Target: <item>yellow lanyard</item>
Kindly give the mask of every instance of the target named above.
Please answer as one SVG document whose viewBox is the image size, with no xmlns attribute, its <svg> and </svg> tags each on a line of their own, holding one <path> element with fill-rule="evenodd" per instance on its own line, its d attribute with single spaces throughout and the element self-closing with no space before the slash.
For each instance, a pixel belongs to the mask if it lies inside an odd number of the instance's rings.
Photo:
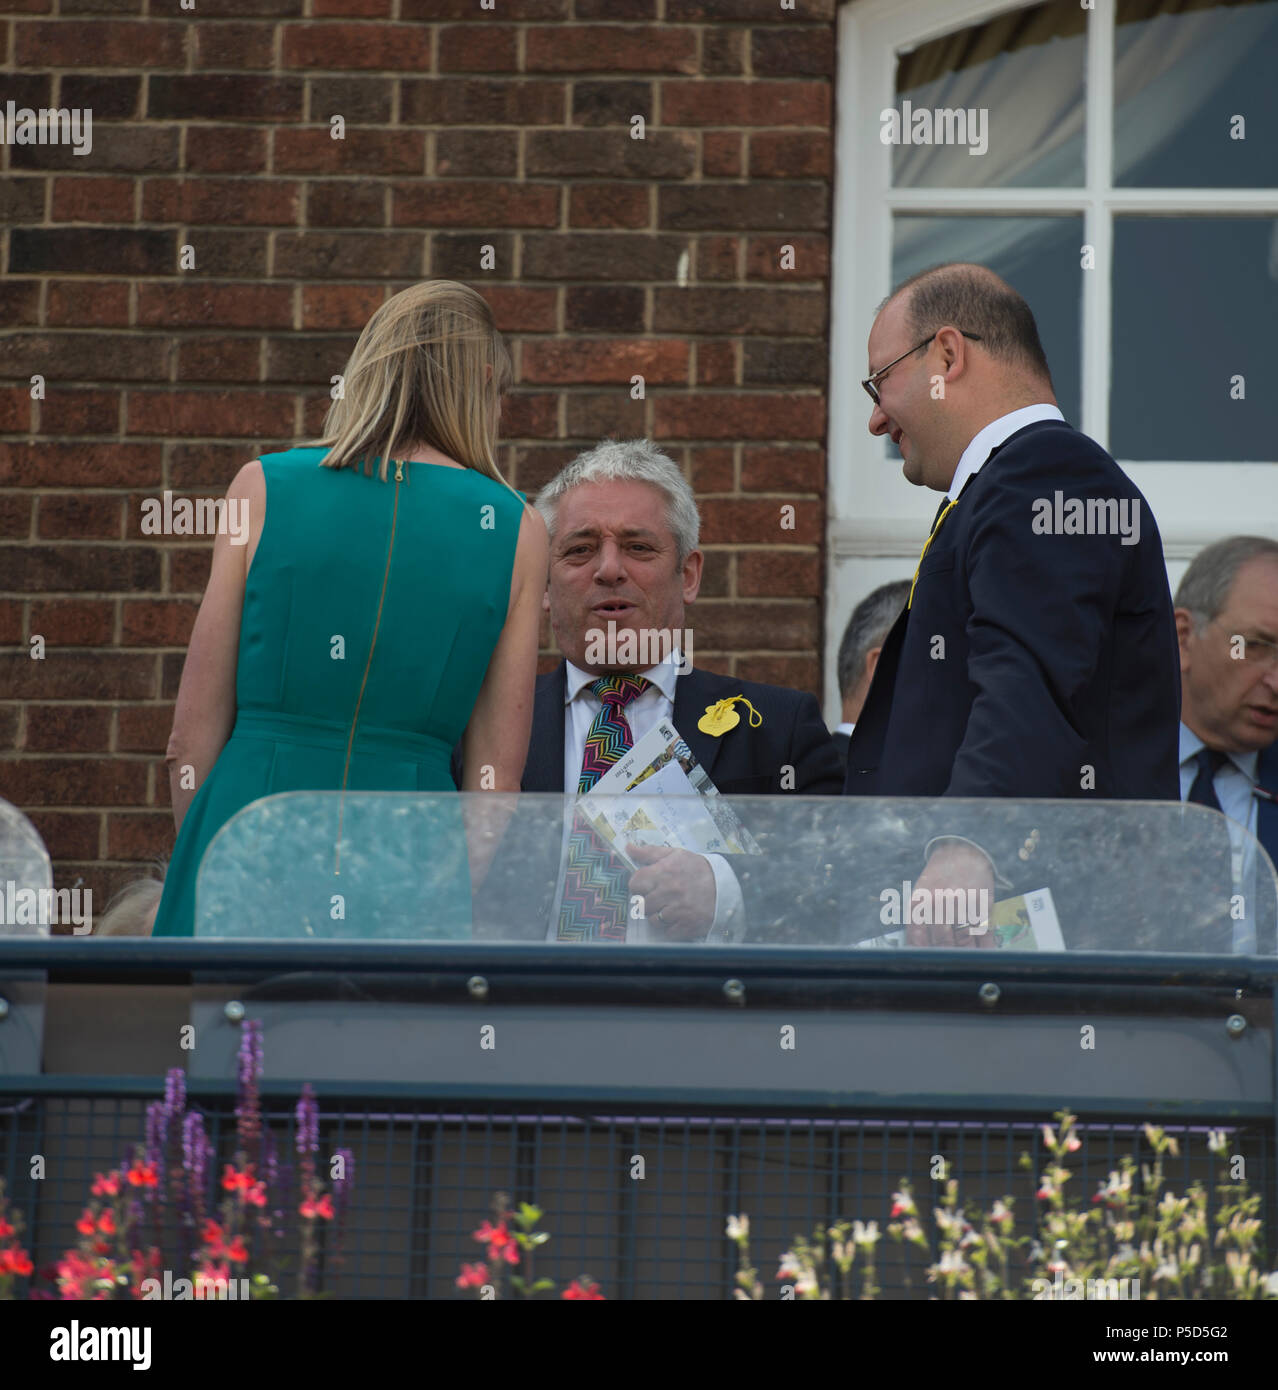
<svg viewBox="0 0 1278 1390">
<path fill-rule="evenodd" d="M 698 728 L 703 732 L 716 736 L 721 736 L 740 722 L 740 715 L 733 707 L 736 702 L 743 702 L 749 710 L 749 722 L 752 727 L 759 727 L 762 723 L 762 717 L 747 698 L 743 694 L 720 700 L 708 707 L 698 722 Z"/>
<path fill-rule="evenodd" d="M 922 549 L 919 559 L 915 569 L 907 604 L 907 609 L 911 608 L 914 589 L 917 582 L 920 567 L 934 539 L 946 517 L 957 502 L 957 498 L 950 501 L 938 516 L 930 534 Z"/>
</svg>

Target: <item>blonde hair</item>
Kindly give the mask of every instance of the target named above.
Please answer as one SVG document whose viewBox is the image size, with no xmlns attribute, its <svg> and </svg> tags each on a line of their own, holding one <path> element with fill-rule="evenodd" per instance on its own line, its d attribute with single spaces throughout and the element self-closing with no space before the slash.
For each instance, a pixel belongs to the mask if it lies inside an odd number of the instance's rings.
<svg viewBox="0 0 1278 1390">
<path fill-rule="evenodd" d="M 321 437 L 311 443 L 329 447 L 321 466 L 339 469 L 362 464 L 365 474 L 371 474 L 375 457 L 379 459 L 378 477 L 386 482 L 388 464 L 396 452 L 421 442 L 505 485 L 495 457 L 496 433 L 492 422 L 493 406 L 513 383 L 513 363 L 487 303 L 474 289 L 455 281 L 431 279 L 400 292 L 378 307 L 364 328 L 343 373 L 343 395 L 330 406 Z"/>
<path fill-rule="evenodd" d="M 150 936 L 164 885 L 163 880 L 167 865 L 164 861 L 156 861 L 161 877 L 144 877 L 130 882 L 113 897 L 106 910 L 95 922 L 92 934 L 96 936 Z"/>
</svg>

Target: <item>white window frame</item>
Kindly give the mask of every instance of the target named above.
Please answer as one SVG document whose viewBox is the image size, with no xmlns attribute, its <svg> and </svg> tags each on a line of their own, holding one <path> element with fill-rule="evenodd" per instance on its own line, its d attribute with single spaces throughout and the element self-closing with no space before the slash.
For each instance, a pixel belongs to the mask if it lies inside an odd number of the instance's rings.
<svg viewBox="0 0 1278 1390">
<path fill-rule="evenodd" d="M 838 699 L 834 655 L 853 602 L 883 579 L 911 573 L 938 499 L 936 493 L 907 485 L 883 440 L 874 440 L 865 429 L 871 405 L 858 383 L 867 370 L 865 342 L 877 305 L 891 288 L 892 215 L 981 211 L 991 215 L 1082 214 L 1085 243 L 1094 248 L 1095 270 L 1083 270 L 1081 429 L 1108 449 L 1113 216 L 1125 214 L 1278 216 L 1278 189 L 1111 189 L 1115 0 L 1096 0 L 1087 15 L 1085 182 L 1075 189 L 892 189 L 891 146 L 880 141 L 880 111 L 895 106 L 895 54 L 1034 2 L 1030 0 L 849 0 L 839 13 L 828 438 L 828 517 L 826 711 L 837 722 Z M 1185 563 L 1201 546 L 1225 535 L 1278 529 L 1278 469 L 1273 462 L 1139 462 L 1117 459 L 1154 508 L 1168 561 Z M 848 594 L 849 567 L 866 578 Z M 1228 363 L 1221 365 L 1221 391 L 1228 391 Z"/>
</svg>

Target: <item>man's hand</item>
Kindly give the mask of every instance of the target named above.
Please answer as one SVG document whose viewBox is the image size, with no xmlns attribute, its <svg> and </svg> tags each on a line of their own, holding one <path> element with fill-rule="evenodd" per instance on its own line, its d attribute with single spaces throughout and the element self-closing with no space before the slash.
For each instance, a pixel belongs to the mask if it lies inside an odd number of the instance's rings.
<svg viewBox="0 0 1278 1390">
<path fill-rule="evenodd" d="M 640 867 L 630 878 L 630 894 L 643 897 L 645 916 L 658 935 L 673 941 L 703 939 L 713 923 L 716 901 L 716 888 L 713 870 L 704 856 L 689 851 L 659 846 L 627 845 L 626 852 Z"/>
<path fill-rule="evenodd" d="M 912 946 L 994 948 L 993 931 L 984 923 L 993 905 L 994 871 L 989 859 L 979 850 L 968 844 L 948 842 L 937 846 L 914 885 L 914 893 L 924 890 L 932 894 L 931 925 L 908 923 L 905 944 Z M 977 910 L 969 912 L 969 904 Z"/>
</svg>

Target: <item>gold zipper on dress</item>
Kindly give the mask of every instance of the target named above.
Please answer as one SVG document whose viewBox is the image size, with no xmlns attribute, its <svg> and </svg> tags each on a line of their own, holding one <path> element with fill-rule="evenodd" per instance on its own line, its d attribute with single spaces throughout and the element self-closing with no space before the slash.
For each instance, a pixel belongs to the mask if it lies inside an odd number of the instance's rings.
<svg viewBox="0 0 1278 1390">
<path fill-rule="evenodd" d="M 399 484 L 404 481 L 404 460 L 395 461 L 396 470 L 394 479 L 396 484 L 386 562 L 375 622 L 368 654 L 349 734 L 339 801 L 339 816 L 335 849 L 335 876 L 340 876 L 340 850 L 344 800 L 354 739 L 363 697 L 377 640 L 387 587 L 396 531 L 398 504 Z"/>
</svg>

